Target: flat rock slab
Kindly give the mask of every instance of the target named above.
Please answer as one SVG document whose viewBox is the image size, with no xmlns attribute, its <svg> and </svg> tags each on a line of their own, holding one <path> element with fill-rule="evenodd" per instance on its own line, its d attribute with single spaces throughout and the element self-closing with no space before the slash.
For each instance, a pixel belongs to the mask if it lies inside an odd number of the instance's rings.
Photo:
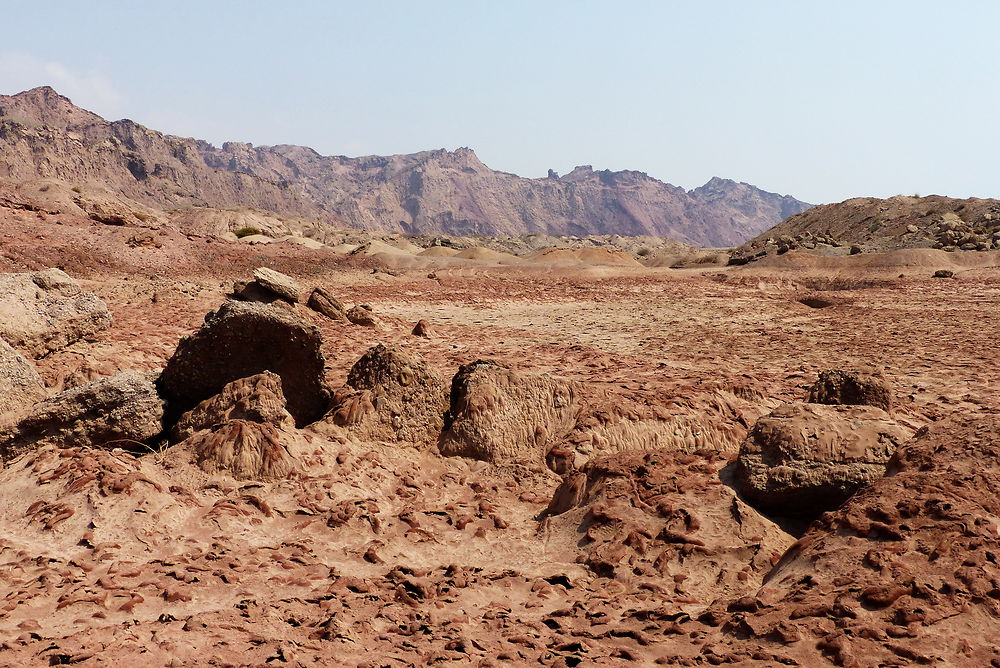
<svg viewBox="0 0 1000 668">
<path fill-rule="evenodd" d="M 265 289 L 270 291 L 289 302 L 296 303 L 300 300 L 302 289 L 295 280 L 286 275 L 271 269 L 261 267 L 254 271 L 254 278 L 259 285 Z"/>
</svg>

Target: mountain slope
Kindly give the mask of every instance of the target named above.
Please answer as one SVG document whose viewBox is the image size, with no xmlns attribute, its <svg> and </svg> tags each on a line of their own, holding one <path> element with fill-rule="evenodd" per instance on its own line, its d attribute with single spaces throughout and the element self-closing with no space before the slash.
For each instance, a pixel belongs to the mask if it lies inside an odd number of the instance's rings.
<svg viewBox="0 0 1000 668">
<path fill-rule="evenodd" d="M 427 151 L 408 155 L 358 157 L 324 156 L 307 147 L 285 145 L 262 147 L 232 142 L 218 148 L 204 141 L 165 135 L 128 120 L 110 122 L 79 108 L 47 86 L 0 98 L 0 178 L 23 180 L 44 177 L 79 183 L 97 183 L 143 203 L 164 208 L 250 206 L 286 215 L 312 217 L 339 225 L 420 233 L 475 234 L 613 234 L 669 237 L 704 247 L 738 244 L 811 205 L 742 183 L 716 178 L 689 192 L 635 171 L 596 171 L 585 165 L 561 177 L 551 172 L 548 178 L 530 179 L 490 169 L 469 149 Z"/>
</svg>

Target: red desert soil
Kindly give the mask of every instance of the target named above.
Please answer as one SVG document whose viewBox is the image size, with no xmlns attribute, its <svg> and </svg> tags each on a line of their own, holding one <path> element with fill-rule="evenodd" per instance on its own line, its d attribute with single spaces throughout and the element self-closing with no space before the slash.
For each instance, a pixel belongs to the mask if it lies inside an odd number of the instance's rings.
<svg viewBox="0 0 1000 668">
<path fill-rule="evenodd" d="M 460 366 L 482 358 L 579 383 L 581 400 L 643 406 L 672 428 L 655 452 L 607 452 L 561 477 L 533 460 L 503 465 L 440 455 L 434 447 L 360 440 L 332 421 L 278 430 L 296 464 L 285 478 L 257 480 L 202 470 L 189 442 L 141 455 L 120 450 L 44 446 L 6 463 L 0 474 L 0 665 L 164 665 L 623 665 L 627 663 L 841 665 L 998 665 L 990 646 L 1000 627 L 995 499 L 996 430 L 965 432 L 1000 412 L 993 332 L 1000 327 L 1000 270 L 989 252 L 950 280 L 931 279 L 934 267 L 885 260 L 879 267 L 829 259 L 820 266 L 755 266 L 693 270 L 529 265 L 384 269 L 370 259 L 285 244 L 249 246 L 160 230 L 156 244 L 129 242 L 137 230 L 18 210 L 5 213 L 0 230 L 0 273 L 59 267 L 106 301 L 115 319 L 112 327 L 35 361 L 49 394 L 124 370 L 160 372 L 178 345 L 257 267 L 268 266 L 352 305 L 367 304 L 382 321 L 381 329 L 335 322 L 299 304 L 293 312 L 321 329 L 328 386 L 342 387 L 354 362 L 377 343 L 402 345 L 448 383 Z M 815 522 L 799 542 L 741 501 L 719 478 L 756 420 L 783 403 L 803 400 L 820 371 L 863 363 L 880 367 L 896 390 L 893 418 L 912 431 L 936 423 L 889 466 L 893 473 Z M 987 458 L 978 473 L 962 443 L 977 438 Z M 429 338 L 410 334 L 422 318 L 431 326 Z"/>
</svg>

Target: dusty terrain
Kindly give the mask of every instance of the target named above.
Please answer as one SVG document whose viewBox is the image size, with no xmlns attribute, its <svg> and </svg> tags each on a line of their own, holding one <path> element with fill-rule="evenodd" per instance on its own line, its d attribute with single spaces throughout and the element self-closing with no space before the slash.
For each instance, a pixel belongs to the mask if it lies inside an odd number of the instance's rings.
<svg viewBox="0 0 1000 668">
<path fill-rule="evenodd" d="M 53 350 L 20 349 L 40 379 L 8 421 L 22 425 L 0 475 L 0 659 L 2 665 L 469 665 L 753 664 L 758 665 L 998 665 L 992 640 L 1000 627 L 997 510 L 997 369 L 987 333 L 1000 326 L 1000 254 L 922 249 L 896 254 L 819 258 L 794 251 L 744 267 L 660 268 L 590 254 L 504 261 L 481 250 L 470 257 L 354 253 L 275 242 L 257 245 L 162 225 L 104 225 L 85 215 L 1 208 L 0 272 L 23 273 L 59 267 L 106 304 L 114 323 Z M 297 428 L 272 375 L 226 388 L 187 420 L 189 438 L 120 438 L 80 445 L 78 424 L 36 436 L 20 420 L 43 395 L 63 401 L 44 414 L 49 421 L 89 383 L 131 370 L 158 376 L 178 349 L 258 266 L 284 272 L 303 290 L 299 303 L 265 305 L 321 337 L 322 381 L 330 390 L 330 414 Z M 820 505 L 766 517 L 733 489 L 732 467 L 754 423 L 783 404 L 805 401 L 820 372 L 863 363 L 878 369 L 893 398 L 863 410 L 908 436 L 886 470 L 839 508 Z M 323 315 L 304 304 L 317 286 L 338 301 L 329 311 L 368 305 L 375 328 Z M 209 354 L 246 361 L 259 354 L 252 329 Z M 942 267 L 956 273 L 950 280 L 931 278 Z M 34 277 L 41 296 L 51 278 Z M 429 337 L 411 333 L 419 319 Z"/>
</svg>

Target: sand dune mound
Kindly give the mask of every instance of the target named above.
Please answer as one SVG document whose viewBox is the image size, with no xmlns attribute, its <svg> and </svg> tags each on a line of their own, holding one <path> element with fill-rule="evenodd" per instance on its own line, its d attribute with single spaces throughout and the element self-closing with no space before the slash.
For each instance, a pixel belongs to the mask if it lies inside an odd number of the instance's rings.
<svg viewBox="0 0 1000 668">
<path fill-rule="evenodd" d="M 460 250 L 445 246 L 433 246 L 420 251 L 417 255 L 424 257 L 452 257 L 459 254 Z"/>
<path fill-rule="evenodd" d="M 345 386 L 335 394 L 332 419 L 335 424 L 347 427 L 352 435 L 361 440 L 377 440 L 422 445 L 433 443 L 442 429 L 444 412 L 448 409 L 448 387 L 444 380 L 432 370 L 418 353 L 396 345 L 387 346 L 379 344 L 367 352 L 351 369 Z"/>
<path fill-rule="evenodd" d="M 481 247 L 470 247 L 460 251 L 452 256 L 455 258 L 497 264 L 510 264 L 520 262 L 520 259 L 513 255 Z"/>
<path fill-rule="evenodd" d="M 524 258 L 526 261 L 543 264 L 577 264 L 603 266 L 634 267 L 641 267 L 642 265 L 630 255 L 622 250 L 601 248 L 547 248 L 532 253 Z"/>
<path fill-rule="evenodd" d="M 794 539 L 737 498 L 733 491 L 718 483 L 717 474 L 726 461 L 720 456 L 703 457 L 678 453 L 659 452 L 602 457 L 589 462 L 583 470 L 566 478 L 547 509 L 546 534 L 569 554 L 577 553 L 579 560 L 600 576 L 624 579 L 646 578 L 668 591 L 677 609 L 688 611 L 699 609 L 703 602 L 719 595 L 738 597 L 754 592 L 779 556 L 793 543 Z"/>
</svg>

